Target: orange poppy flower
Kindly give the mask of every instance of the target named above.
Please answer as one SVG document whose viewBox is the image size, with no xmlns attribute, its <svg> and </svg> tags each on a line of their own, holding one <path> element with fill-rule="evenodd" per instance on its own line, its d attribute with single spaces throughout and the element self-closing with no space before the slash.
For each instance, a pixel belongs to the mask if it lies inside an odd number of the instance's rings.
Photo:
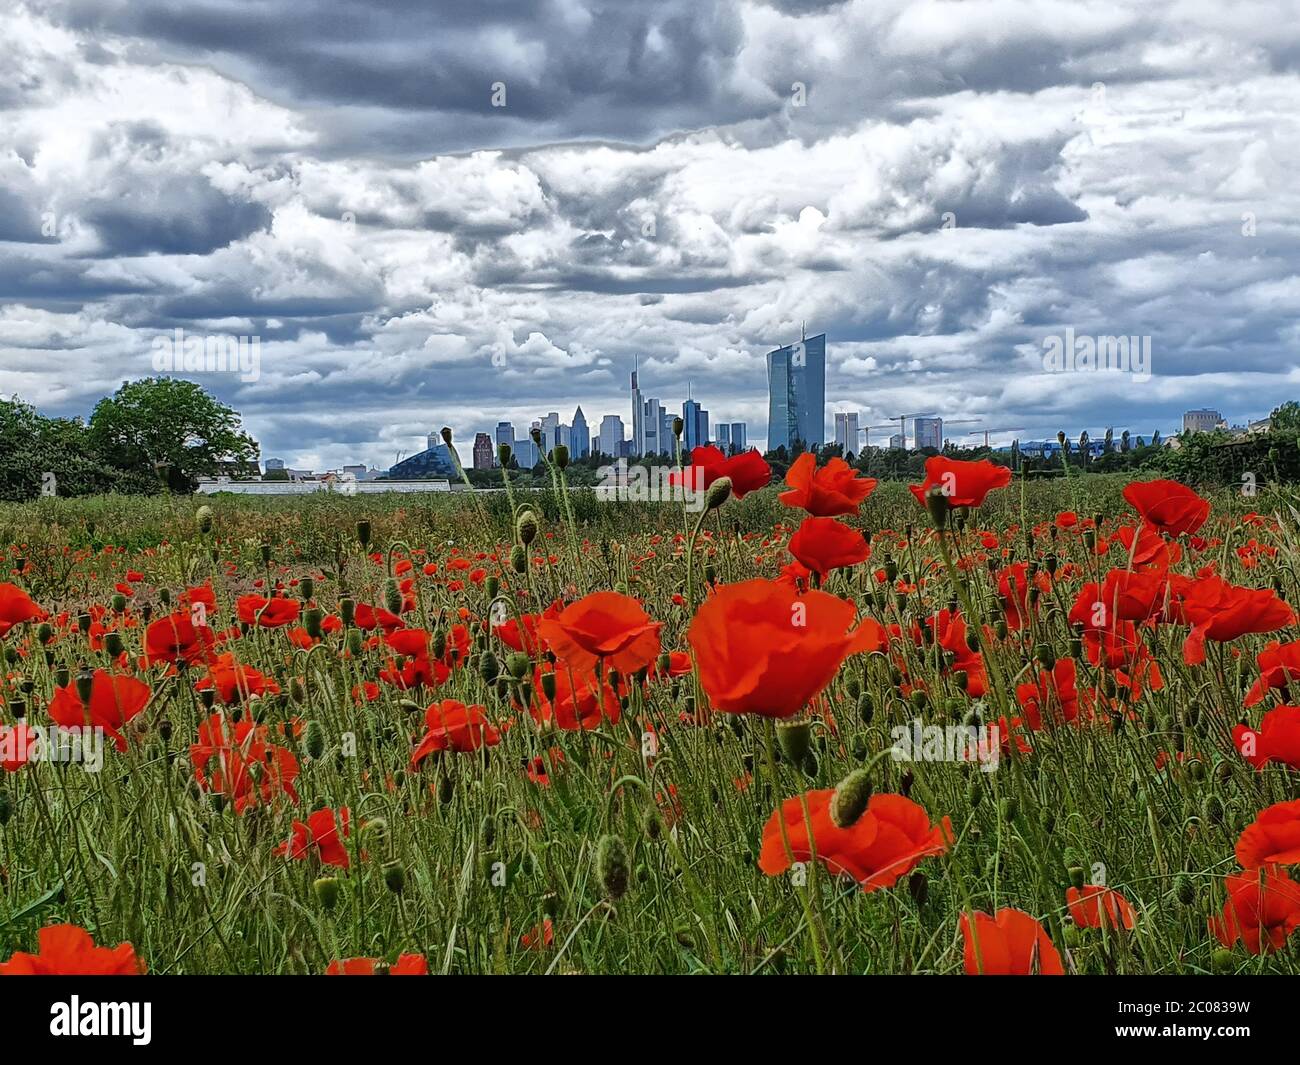
<svg viewBox="0 0 1300 1065">
<path fill-rule="evenodd" d="M 1243 830 L 1235 846 L 1235 854 L 1239 863 L 1247 870 L 1271 864 L 1287 865 L 1300 863 L 1300 799 L 1274 804 L 1259 813 L 1254 821 Z"/>
<path fill-rule="evenodd" d="M 810 516 L 804 520 L 789 542 L 788 548 L 791 554 L 808 569 L 824 576 L 833 569 L 855 565 L 870 558 L 870 548 L 861 532 L 833 518 Z"/>
<path fill-rule="evenodd" d="M 1132 482 L 1123 489 L 1123 496 L 1140 514 L 1147 525 L 1173 536 L 1196 532 L 1204 523 L 1210 512 L 1210 503 L 1189 488 L 1176 481 L 1158 479 L 1147 482 Z"/>
<path fill-rule="evenodd" d="M 1015 908 L 1001 908 L 994 917 L 982 912 L 975 912 L 973 926 L 968 914 L 963 911 L 959 922 L 964 941 L 964 968 L 967 975 L 1064 975 L 1064 970 L 1060 956 L 1047 933 L 1036 919 L 1029 914 Z"/>
<path fill-rule="evenodd" d="M 1228 894 L 1221 917 L 1208 919 L 1209 930 L 1224 947 L 1232 947 L 1239 939 L 1249 954 L 1256 955 L 1281 948 L 1290 934 L 1300 925 L 1300 885 L 1274 866 L 1267 866 L 1227 876 L 1226 883 Z"/>
<path fill-rule="evenodd" d="M 758 867 L 769 876 L 779 875 L 797 862 L 811 861 L 813 848 L 809 844 L 809 823 L 817 859 L 833 873 L 851 876 L 866 892 L 890 887 L 913 870 L 924 858 L 944 852 L 954 839 L 950 820 L 946 817 L 934 826 L 924 808 L 902 795 L 880 794 L 871 796 L 865 813 L 848 828 L 838 828 L 831 818 L 830 810 L 834 789 L 808 791 L 804 797 L 787 798 L 764 826 Z M 805 820 L 804 800 L 808 808 Z M 780 821 L 785 823 L 784 837 Z"/>
<path fill-rule="evenodd" d="M 695 654 L 700 681 L 713 706 L 722 711 L 785 718 L 799 712 L 834 678 L 846 656 L 884 648 L 887 634 L 872 618 L 858 619 L 854 605 L 826 592 L 810 591 L 800 596 L 790 584 L 760 578 L 718 587 L 698 609 L 686 636 Z"/>
<path fill-rule="evenodd" d="M 70 923 L 43 927 L 38 933 L 39 953 L 15 952 L 8 961 L 0 964 L 0 975 L 14 976 L 37 975 L 117 976 L 143 974 L 145 963 L 136 956 L 133 946 L 128 941 L 114 948 L 98 947 L 85 929 Z"/>
<path fill-rule="evenodd" d="M 57 688 L 48 709 L 49 717 L 63 727 L 71 729 L 86 726 L 102 728 L 122 753 L 127 750 L 127 742 L 122 730 L 126 724 L 143 710 L 152 693 L 150 687 L 140 680 L 124 675 L 112 675 L 103 669 L 96 669 L 93 675 L 89 706 L 82 703 L 74 681 L 61 688 Z"/>
<path fill-rule="evenodd" d="M 925 481 L 920 485 L 910 485 L 909 489 L 923 508 L 927 506 L 927 495 L 935 486 L 940 489 L 950 507 L 976 507 L 982 504 L 989 491 L 1006 486 L 1012 480 L 1012 471 L 1007 467 L 994 464 L 985 458 L 975 462 L 955 460 L 944 456 L 931 456 L 925 462 Z"/>
<path fill-rule="evenodd" d="M 1067 889 L 1066 898 L 1071 916 L 1077 926 L 1083 928 L 1100 928 L 1104 926 L 1117 930 L 1121 927 L 1130 931 L 1135 925 L 1135 911 L 1126 898 L 1118 891 L 1099 885 L 1085 885 L 1082 889 L 1071 887 Z"/>
<path fill-rule="evenodd" d="M 594 669 L 599 660 L 627 676 L 649 665 L 659 654 L 661 622 L 652 621 L 635 598 L 611 591 L 602 591 L 590 594 L 570 605 L 553 618 L 544 618 L 538 622 L 537 632 L 559 659 L 576 670 L 585 672 Z"/>
<path fill-rule="evenodd" d="M 815 454 L 806 451 L 796 459 L 787 472 L 786 480 L 789 490 L 781 493 L 778 499 L 787 506 L 802 508 L 813 516 L 822 517 L 856 514 L 860 505 L 878 485 L 877 479 L 860 477 L 857 471 L 841 458 L 833 457 L 823 468 L 817 469 Z"/>
<path fill-rule="evenodd" d="M 386 971 L 387 975 L 428 975 L 427 959 L 423 955 L 415 954 L 401 954 L 396 962 L 389 967 L 379 959 L 362 957 L 331 961 L 326 971 L 326 975 L 336 976 L 373 975 Z"/>
</svg>

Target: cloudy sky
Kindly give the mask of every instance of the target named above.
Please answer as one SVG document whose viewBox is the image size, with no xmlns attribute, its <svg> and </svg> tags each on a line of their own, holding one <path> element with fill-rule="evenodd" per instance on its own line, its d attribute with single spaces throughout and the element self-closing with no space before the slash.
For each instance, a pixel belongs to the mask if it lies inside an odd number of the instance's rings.
<svg viewBox="0 0 1300 1065">
<path fill-rule="evenodd" d="M 260 336 L 260 376 L 192 375 L 240 411 L 266 454 L 317 469 L 362 460 L 384 467 L 445 423 L 463 444 L 504 416 L 523 426 L 548 411 L 628 414 L 627 372 L 639 356 L 643 389 L 677 405 L 690 387 L 717 420 L 749 420 L 752 439 L 766 429 L 765 351 L 807 331 L 828 333 L 827 411 L 860 410 L 862 425 L 928 409 L 1028 438 L 1069 431 L 1176 429 L 1184 408 L 1213 405 L 1234 421 L 1261 416 L 1300 389 L 1300 0 L 960 0 L 475 0 L 10 0 L 0 21 L 0 388 L 57 415 L 83 415 L 125 380 L 152 374 L 157 336 Z M 1151 336 L 1152 374 L 1044 371 L 1044 338 L 1070 328 L 1078 335 Z"/>
</svg>

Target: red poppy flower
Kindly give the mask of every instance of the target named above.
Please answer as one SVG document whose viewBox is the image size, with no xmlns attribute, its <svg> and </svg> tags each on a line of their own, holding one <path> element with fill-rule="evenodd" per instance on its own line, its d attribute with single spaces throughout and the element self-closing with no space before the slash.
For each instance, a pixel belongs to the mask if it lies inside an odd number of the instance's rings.
<svg viewBox="0 0 1300 1065">
<path fill-rule="evenodd" d="M 1240 939 L 1248 953 L 1255 955 L 1281 948 L 1290 934 L 1300 925 L 1300 885 L 1273 865 L 1229 875 L 1225 880 L 1228 894 L 1221 917 L 1208 919 L 1209 930 L 1224 947 L 1231 947 Z"/>
<path fill-rule="evenodd" d="M 523 933 L 520 937 L 520 944 L 522 948 L 527 949 L 538 950 L 551 947 L 554 941 L 553 921 L 549 918 L 545 918 L 542 922 L 536 925 L 528 932 Z"/>
<path fill-rule="evenodd" d="M 34 620 L 44 620 L 49 616 L 21 588 L 11 583 L 0 583 L 0 637 L 4 637 L 14 625 Z"/>
<path fill-rule="evenodd" d="M 146 630 L 144 654 L 145 664 L 151 665 L 157 662 L 175 662 L 180 661 L 191 664 L 210 659 L 215 637 L 210 627 L 204 625 L 198 626 L 194 624 L 188 611 L 177 611 L 150 623 Z"/>
<path fill-rule="evenodd" d="M 241 622 L 265 628 L 275 628 L 291 623 L 299 617 L 301 603 L 296 599 L 290 599 L 282 597 L 266 598 L 254 595 L 239 596 L 236 602 L 237 614 Z"/>
<path fill-rule="evenodd" d="M 756 449 L 751 449 L 729 458 L 713 444 L 694 448 L 691 454 L 691 466 L 703 471 L 695 477 L 702 477 L 702 485 L 697 480 L 692 487 L 697 490 L 701 487 L 706 489 L 715 481 L 722 477 L 727 477 L 731 480 L 733 497 L 739 499 L 748 493 L 765 487 L 771 480 L 772 470 Z M 672 484 L 681 484 L 685 478 L 679 474 L 674 474 L 670 479 Z"/>
<path fill-rule="evenodd" d="M 127 741 L 122 732 L 127 723 L 143 710 L 152 693 L 150 687 L 140 680 L 124 675 L 115 676 L 103 669 L 96 669 L 93 675 L 89 706 L 83 704 L 77 691 L 75 681 L 56 689 L 48 710 L 49 717 L 63 727 L 71 729 L 87 726 L 102 728 L 121 752 L 127 751 Z"/>
<path fill-rule="evenodd" d="M 961 914 L 959 923 L 964 942 L 964 968 L 967 975 L 1064 975 L 1064 970 L 1060 955 L 1046 932 L 1035 918 L 1017 908 L 1001 908 L 994 917 L 982 912 L 975 912 L 973 926 L 966 911 Z"/>
<path fill-rule="evenodd" d="M 736 584 L 719 586 L 698 609 L 686 636 L 695 654 L 700 683 L 717 709 L 733 713 L 752 713 L 784 719 L 800 711 L 829 684 L 848 655 L 884 648 L 887 638 L 880 624 L 867 617 L 858 622 L 855 605 L 828 593 L 812 590 L 801 596 L 787 583 L 756 579 Z"/>
<path fill-rule="evenodd" d="M 877 479 L 860 477 L 857 471 L 842 459 L 837 457 L 831 458 L 825 466 L 818 470 L 813 452 L 805 452 L 796 459 L 787 472 L 786 483 L 790 489 L 779 494 L 780 501 L 787 506 L 802 508 L 812 515 L 822 517 L 856 514 L 860 505 L 878 485 Z"/>
<path fill-rule="evenodd" d="M 1057 660 L 1051 671 L 1039 670 L 1038 681 L 1016 685 L 1016 695 L 1031 729 L 1037 731 L 1043 728 L 1044 716 L 1051 723 L 1075 721 L 1079 716 L 1079 696 L 1077 688 L 1076 664 L 1073 658 L 1062 658 Z"/>
<path fill-rule="evenodd" d="M 218 701 L 224 704 L 240 703 L 251 697 L 280 693 L 280 688 L 276 681 L 253 668 L 236 662 L 233 652 L 225 652 L 215 658 L 209 666 L 206 675 L 195 684 L 195 689 L 199 691 L 213 689 Z"/>
<path fill-rule="evenodd" d="M 534 695 L 527 708 L 538 725 L 551 723 L 563 730 L 590 730 L 600 727 L 603 718 L 617 724 L 621 709 L 617 695 L 606 680 L 598 681 L 596 675 L 560 665 L 551 670 L 544 671 L 540 666 L 534 672 Z M 555 693 L 553 698 L 547 698 L 543 677 L 552 671 L 555 678 Z"/>
<path fill-rule="evenodd" d="M 85 929 L 70 923 L 43 927 L 38 934 L 38 953 L 15 952 L 8 961 L 0 964 L 0 976 L 51 975 L 106 976 L 141 975 L 145 970 L 145 963 L 136 956 L 132 943 L 123 943 L 114 948 L 98 947 Z"/>
<path fill-rule="evenodd" d="M 1254 589 L 1232 585 L 1213 573 L 1194 580 L 1171 580 L 1171 590 L 1175 598 L 1170 607 L 1170 614 L 1194 627 L 1184 643 L 1184 660 L 1189 665 L 1199 665 L 1205 661 L 1205 640 L 1228 642 L 1246 634 L 1271 632 L 1293 624 L 1295 617 L 1291 607 L 1279 598 L 1272 588 Z"/>
<path fill-rule="evenodd" d="M 935 826 L 924 808 L 902 795 L 880 794 L 871 796 L 866 812 L 848 828 L 838 828 L 831 818 L 830 810 L 834 789 L 825 789 L 786 799 L 764 827 L 758 867 L 769 876 L 779 875 L 797 862 L 811 861 L 814 847 L 817 859 L 833 873 L 850 876 L 867 891 L 892 887 L 898 879 L 909 874 L 926 857 L 944 852 L 954 839 L 950 821 L 946 816 Z M 813 848 L 809 844 L 809 827 L 811 823 Z M 807 804 L 807 820 L 804 811 L 804 800 Z"/>
<path fill-rule="evenodd" d="M 588 595 L 567 607 L 554 618 L 545 618 L 538 623 L 537 631 L 560 660 L 580 671 L 592 670 L 599 660 L 627 676 L 649 665 L 659 654 L 661 622 L 652 621 L 635 599 L 613 591 L 600 591 Z"/>
<path fill-rule="evenodd" d="M 350 864 L 349 855 L 342 841 L 349 836 L 349 808 L 343 807 L 336 812 L 328 807 L 312 812 L 306 823 L 294 820 L 291 840 L 276 847 L 274 853 L 279 856 L 286 855 L 295 860 L 302 860 L 313 854 L 323 864 L 347 868 Z"/>
<path fill-rule="evenodd" d="M 500 742 L 500 733 L 488 720 L 484 707 L 479 705 L 470 706 L 453 699 L 446 699 L 428 706 L 425 716 L 427 731 L 421 742 L 412 754 L 411 767 L 416 769 L 430 753 L 447 750 L 462 752 L 472 752 L 484 746 L 494 746 Z"/>
<path fill-rule="evenodd" d="M 401 954 L 396 962 L 390 966 L 376 958 L 362 957 L 331 961 L 325 975 L 336 976 L 374 975 L 384 973 L 397 976 L 410 975 L 428 975 L 427 959 L 421 954 Z"/>
<path fill-rule="evenodd" d="M 1244 702 L 1246 708 L 1252 707 L 1263 700 L 1270 689 L 1281 691 L 1284 699 L 1288 698 L 1288 689 L 1293 682 L 1300 681 L 1300 641 L 1294 641 L 1284 644 L 1272 640 L 1256 658 L 1261 672 L 1260 677 L 1248 692 Z"/>
<path fill-rule="evenodd" d="M 925 465 L 925 481 L 920 485 L 910 485 L 909 489 L 922 507 L 927 506 L 927 496 L 931 489 L 939 487 L 950 507 L 979 507 L 991 490 L 1007 486 L 1013 477 L 1009 467 L 995 465 L 987 459 L 976 461 L 955 460 L 938 454 L 927 459 Z"/>
<path fill-rule="evenodd" d="M 0 768 L 9 773 L 17 772 L 31 761 L 41 740 L 40 734 L 25 724 L 0 725 Z"/>
<path fill-rule="evenodd" d="M 1254 821 L 1243 830 L 1235 846 L 1235 856 L 1245 870 L 1271 864 L 1288 865 L 1300 863 L 1300 799 L 1274 804 L 1259 813 Z"/>
<path fill-rule="evenodd" d="M 789 541 L 789 552 L 807 568 L 824 576 L 834 569 L 858 564 L 871 556 L 870 548 L 861 532 L 833 518 L 825 517 L 807 517 Z"/>
<path fill-rule="evenodd" d="M 271 802 L 277 795 L 284 794 L 295 804 L 300 801 L 294 785 L 300 770 L 295 756 L 287 749 L 267 742 L 268 728 L 245 718 L 232 724 L 222 712 L 216 712 L 199 726 L 197 743 L 191 745 L 190 753 L 197 783 L 202 791 L 223 795 L 233 802 L 236 812 L 241 814 L 249 807 Z"/>
<path fill-rule="evenodd" d="M 541 614 L 522 614 L 519 618 L 511 617 L 503 624 L 493 626 L 494 633 L 508 646 L 514 650 L 526 653 L 531 656 L 536 654 L 539 648 L 537 625 L 544 619 L 553 619 L 559 615 L 563 608 L 557 599 Z"/>
<path fill-rule="evenodd" d="M 1210 503 L 1189 488 L 1175 481 L 1159 479 L 1147 482 L 1132 482 L 1123 489 L 1124 498 L 1136 509 L 1147 525 L 1173 536 L 1196 532 L 1204 523 L 1210 512 Z"/>
<path fill-rule="evenodd" d="M 1066 898 L 1071 916 L 1077 926 L 1083 928 L 1100 928 L 1104 926 L 1116 930 L 1120 928 L 1131 930 L 1135 923 L 1135 911 L 1126 898 L 1118 891 L 1099 885 L 1086 885 L 1081 889 L 1072 886 L 1066 890 Z"/>
</svg>

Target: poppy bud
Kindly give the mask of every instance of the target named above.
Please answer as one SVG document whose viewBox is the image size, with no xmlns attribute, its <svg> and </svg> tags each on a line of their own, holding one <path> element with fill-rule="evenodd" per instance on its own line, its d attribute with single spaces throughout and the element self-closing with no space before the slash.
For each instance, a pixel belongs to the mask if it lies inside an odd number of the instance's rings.
<svg viewBox="0 0 1300 1065">
<path fill-rule="evenodd" d="M 859 715 L 864 724 L 869 724 L 874 714 L 874 702 L 870 694 L 865 692 L 858 698 L 858 707 Z"/>
<path fill-rule="evenodd" d="M 925 500 L 927 509 L 934 525 L 937 529 L 943 529 L 947 521 L 949 509 L 948 499 L 941 487 L 935 485 L 926 494 Z"/>
<path fill-rule="evenodd" d="M 392 860 L 382 865 L 382 873 L 385 884 L 389 891 L 395 894 L 401 894 L 405 885 L 405 869 L 399 860 Z"/>
<path fill-rule="evenodd" d="M 866 769 L 857 769 L 841 780 L 835 789 L 831 799 L 830 808 L 831 821 L 839 828 L 846 829 L 857 822 L 866 811 L 872 792 L 872 785 Z"/>
<path fill-rule="evenodd" d="M 928 879 L 923 871 L 917 870 L 910 875 L 908 882 L 908 891 L 915 904 L 919 907 L 923 907 L 928 897 Z"/>
<path fill-rule="evenodd" d="M 548 701 L 554 701 L 556 693 L 556 674 L 552 671 L 542 674 L 542 687 L 543 693 Z"/>
<path fill-rule="evenodd" d="M 967 672 L 963 670 L 954 671 L 954 681 L 959 690 L 964 691 L 968 690 L 969 681 L 969 677 Z"/>
<path fill-rule="evenodd" d="M 322 908 L 327 911 L 332 911 L 335 907 L 339 897 L 340 883 L 337 877 L 322 877 L 315 880 L 313 884 L 313 891 Z"/>
<path fill-rule="evenodd" d="M 92 621 L 90 613 L 83 613 L 78 616 L 78 627 L 80 632 L 84 634 L 88 632 Z"/>
<path fill-rule="evenodd" d="M 971 777 L 967 792 L 967 800 L 972 809 L 978 807 L 983 797 L 983 790 L 978 775 Z"/>
<path fill-rule="evenodd" d="M 542 434 L 540 428 L 531 428 L 529 434 L 534 444 L 540 446 L 542 441 Z"/>
<path fill-rule="evenodd" d="M 396 579 L 391 577 L 386 580 L 384 589 L 385 605 L 392 614 L 400 614 L 403 606 L 403 596 L 399 585 Z"/>
<path fill-rule="evenodd" d="M 516 524 L 516 531 L 519 541 L 526 547 L 536 538 L 539 528 L 537 516 L 532 510 L 524 510 L 520 514 Z"/>
<path fill-rule="evenodd" d="M 517 573 L 521 574 L 525 572 L 527 568 L 527 557 L 526 552 L 523 546 L 519 544 L 512 545 L 510 557 L 511 568 Z"/>
<path fill-rule="evenodd" d="M 431 649 L 432 657 L 439 659 L 443 658 L 447 650 L 447 639 L 445 631 L 438 629 L 433 634 L 431 642 Z"/>
<path fill-rule="evenodd" d="M 325 612 L 319 607 L 309 607 L 304 613 L 304 629 L 312 639 L 320 639 L 322 634 L 322 626 Z"/>
<path fill-rule="evenodd" d="M 387 820 L 381 817 L 376 817 L 364 824 L 361 831 L 363 838 L 368 838 L 377 846 L 384 846 L 387 840 L 388 826 Z"/>
<path fill-rule="evenodd" d="M 211 532 L 213 524 L 213 513 L 209 505 L 202 505 L 197 510 L 195 514 L 195 519 L 199 532 L 206 535 Z"/>
<path fill-rule="evenodd" d="M 1204 806 L 1204 815 L 1207 820 L 1213 823 L 1218 824 L 1222 823 L 1224 816 L 1224 808 L 1221 800 L 1216 795 L 1209 795 L 1205 801 Z"/>
<path fill-rule="evenodd" d="M 489 575 L 485 581 L 485 590 L 490 600 L 495 598 L 499 591 L 499 578 L 495 575 Z"/>
<path fill-rule="evenodd" d="M 1004 619 L 997 621 L 995 629 L 998 639 L 1004 639 L 1007 637 L 1009 631 L 1007 622 Z"/>
<path fill-rule="evenodd" d="M 362 519 L 357 521 L 356 526 L 356 530 L 358 541 L 364 549 L 370 544 L 372 531 L 371 521 L 368 519 Z"/>
<path fill-rule="evenodd" d="M 1052 647 L 1046 643 L 1038 643 L 1035 648 L 1035 654 L 1038 661 L 1045 669 L 1050 670 L 1054 667 L 1056 660 Z"/>
<path fill-rule="evenodd" d="M 850 698 L 856 700 L 861 692 L 861 683 L 857 676 L 850 676 L 846 683 L 846 689 Z"/>
<path fill-rule="evenodd" d="M 1085 870 L 1080 866 L 1075 865 L 1070 867 L 1068 871 L 1069 880 L 1073 887 L 1080 890 L 1084 887 L 1085 881 Z"/>
<path fill-rule="evenodd" d="M 93 688 L 93 673 L 83 665 L 76 677 L 76 690 L 79 700 L 85 707 L 89 707 Z"/>
<path fill-rule="evenodd" d="M 801 763 L 811 749 L 811 725 L 805 718 L 778 722 L 776 728 L 780 749 L 795 764 Z"/>
<path fill-rule="evenodd" d="M 643 813 L 642 822 L 643 831 L 647 839 L 655 841 L 661 837 L 663 829 L 663 823 L 658 810 L 653 807 L 647 807 Z"/>
<path fill-rule="evenodd" d="M 1015 796 L 1008 796 L 1002 799 L 1001 808 L 1004 819 L 1008 821 L 1014 821 L 1018 815 L 1019 811 L 1019 803 Z"/>
<path fill-rule="evenodd" d="M 313 597 L 314 591 L 314 578 L 308 576 L 300 579 L 298 589 L 301 598 L 305 601 L 309 600 Z"/>
<path fill-rule="evenodd" d="M 485 682 L 493 682 L 499 674 L 500 668 L 499 663 L 494 653 L 486 650 L 479 659 L 478 666 L 480 675 Z"/>
<path fill-rule="evenodd" d="M 345 627 L 351 627 L 355 619 L 355 601 L 350 597 L 344 597 L 340 602 L 340 613 L 341 619 Z"/>
<path fill-rule="evenodd" d="M 1236 961 L 1231 951 L 1221 948 L 1214 951 L 1212 955 L 1212 968 L 1216 973 L 1221 975 L 1233 973 L 1236 968 Z"/>
<path fill-rule="evenodd" d="M 705 498 L 706 511 L 714 510 L 722 506 L 730 497 L 732 493 L 732 482 L 730 477 L 722 476 L 713 481 L 706 491 Z"/>
<path fill-rule="evenodd" d="M 927 706 L 929 701 L 926 691 L 917 688 L 910 693 L 909 700 L 913 707 L 918 710 L 924 710 Z"/>
<path fill-rule="evenodd" d="M 562 470 L 568 467 L 570 455 L 568 445 L 561 444 L 557 444 L 552 452 L 552 458 L 558 468 Z"/>
<path fill-rule="evenodd" d="M 361 654 L 363 649 L 363 641 L 361 631 L 354 628 L 347 631 L 346 648 L 349 653 L 355 656 Z"/>
<path fill-rule="evenodd" d="M 164 587 L 158 589 L 158 596 L 160 601 L 164 607 L 170 606 L 171 600 L 171 596 L 170 589 Z"/>
<path fill-rule="evenodd" d="M 897 579 L 899 570 L 896 560 L 892 559 L 887 560 L 884 567 L 886 578 L 891 583 Z"/>
<path fill-rule="evenodd" d="M 263 542 L 260 547 L 262 559 L 264 563 L 268 563 L 271 561 L 272 553 L 271 544 Z"/>
<path fill-rule="evenodd" d="M 308 722 L 305 733 L 305 740 L 304 747 L 308 755 L 314 760 L 320 759 L 324 752 L 325 740 L 323 728 L 318 721 L 313 720 Z"/>
<path fill-rule="evenodd" d="M 626 892 L 629 884 L 629 860 L 626 846 L 621 838 L 612 834 L 606 834 L 599 840 L 596 858 L 596 871 L 597 879 L 609 897 L 614 900 L 621 898 Z"/>
<path fill-rule="evenodd" d="M 512 448 L 510 444 L 504 443 L 500 443 L 497 447 L 498 465 L 504 468 L 509 466 L 512 456 Z"/>
<path fill-rule="evenodd" d="M 517 679 L 521 679 L 526 675 L 530 662 L 528 655 L 522 652 L 513 652 L 507 656 L 506 664 L 507 670 L 511 676 Z"/>
<path fill-rule="evenodd" d="M 37 629 L 37 635 L 38 641 L 42 644 L 47 644 L 53 639 L 53 626 L 48 622 L 42 622 Z"/>
</svg>

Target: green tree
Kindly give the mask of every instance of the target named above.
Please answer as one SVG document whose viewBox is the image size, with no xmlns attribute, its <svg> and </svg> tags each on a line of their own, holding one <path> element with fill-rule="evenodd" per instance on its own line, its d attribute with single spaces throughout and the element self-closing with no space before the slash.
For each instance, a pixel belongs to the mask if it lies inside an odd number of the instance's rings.
<svg viewBox="0 0 1300 1065">
<path fill-rule="evenodd" d="M 89 436 L 91 447 L 116 469 L 140 476 L 153 476 L 172 491 L 193 492 L 199 476 L 217 474 L 226 463 L 255 461 L 258 451 L 257 443 L 243 431 L 238 413 L 216 400 L 196 383 L 170 376 L 127 382 L 113 396 L 99 401 L 90 417 Z"/>
</svg>

